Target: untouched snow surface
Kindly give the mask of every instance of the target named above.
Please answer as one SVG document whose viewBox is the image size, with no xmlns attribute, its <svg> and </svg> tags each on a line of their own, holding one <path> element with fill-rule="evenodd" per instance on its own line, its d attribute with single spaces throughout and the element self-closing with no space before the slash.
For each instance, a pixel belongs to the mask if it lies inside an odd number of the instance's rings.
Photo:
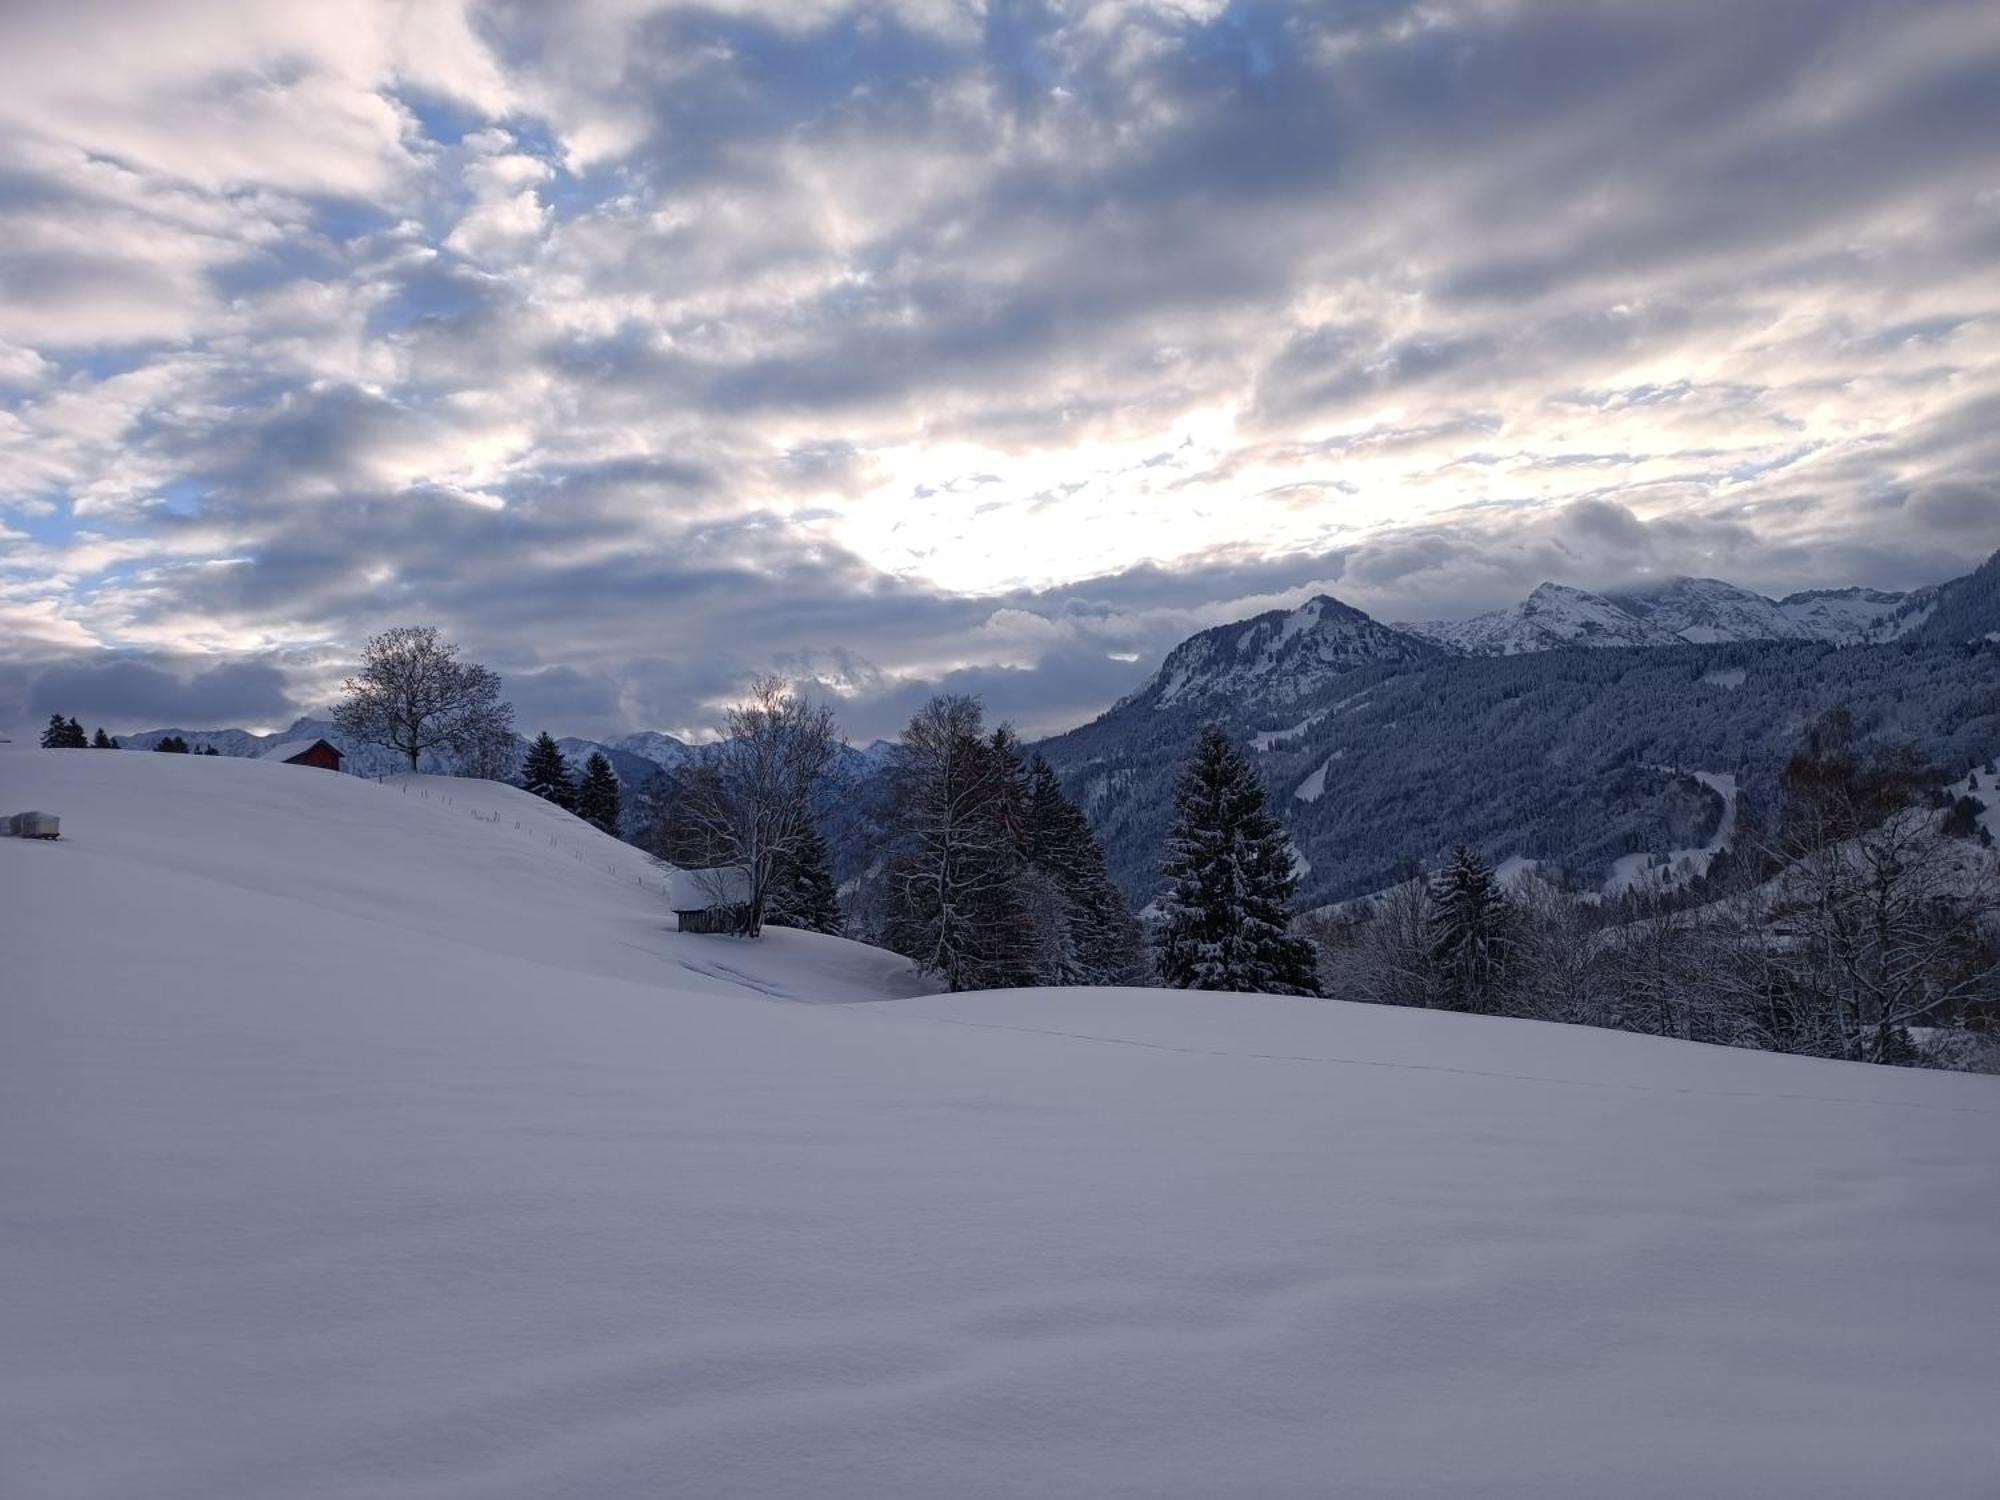
<svg viewBox="0 0 2000 1500">
<path fill-rule="evenodd" d="M 779 933 L 760 945 L 670 934 L 643 860 L 519 793 L 428 778 L 410 792 L 305 768 L 213 758 L 19 750 L 0 750 L 0 805 L 59 812 L 60 844 L 0 843 L 7 966 L 0 1017 L 0 1495 L 28 1497 L 949 1496 L 1991 1496 L 2000 1486 L 2000 1277 L 2000 1082 L 1726 1051 L 1583 1029 L 1306 1001 L 1142 991 L 1036 991 L 816 1005 L 909 991 L 901 963 L 851 943 Z"/>
</svg>

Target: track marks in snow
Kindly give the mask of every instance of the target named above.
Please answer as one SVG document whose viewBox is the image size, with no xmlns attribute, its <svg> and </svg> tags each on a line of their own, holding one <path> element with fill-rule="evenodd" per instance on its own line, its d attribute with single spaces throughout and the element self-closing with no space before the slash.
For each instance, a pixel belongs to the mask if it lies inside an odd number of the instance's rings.
<svg viewBox="0 0 2000 1500">
<path fill-rule="evenodd" d="M 869 1012 L 944 1025 L 1039 1035 L 1092 1043 L 1186 1055 L 1342 1067 L 1360 1067 L 1463 1076 L 1561 1087 L 1703 1097 L 1777 1100 L 1855 1105 L 2000 1117 L 2000 1108 L 1920 1103 L 1912 1101 L 1780 1091 L 1719 1089 L 1625 1081 L 1580 1079 L 1394 1060 L 1312 1054 L 1275 1053 L 1199 1047 L 1025 1025 L 916 1014 L 872 1005 Z"/>
</svg>

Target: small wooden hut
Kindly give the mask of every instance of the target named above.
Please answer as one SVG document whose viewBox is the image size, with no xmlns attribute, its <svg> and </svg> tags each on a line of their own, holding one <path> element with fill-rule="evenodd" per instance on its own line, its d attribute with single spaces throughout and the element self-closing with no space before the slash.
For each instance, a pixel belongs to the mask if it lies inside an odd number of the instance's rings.
<svg viewBox="0 0 2000 1500">
<path fill-rule="evenodd" d="M 674 870 L 669 885 L 669 902 L 682 933 L 726 933 L 739 931 L 752 889 L 748 871 L 739 865 Z"/>
</svg>

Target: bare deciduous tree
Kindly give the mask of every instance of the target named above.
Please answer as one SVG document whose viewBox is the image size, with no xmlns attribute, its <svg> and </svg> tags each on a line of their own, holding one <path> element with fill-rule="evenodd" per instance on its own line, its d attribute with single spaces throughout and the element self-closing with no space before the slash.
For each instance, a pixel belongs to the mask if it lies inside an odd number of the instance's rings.
<svg viewBox="0 0 2000 1500">
<path fill-rule="evenodd" d="M 905 850 L 890 868 L 889 943 L 956 990 L 1015 982 L 1027 935 L 1018 899 L 1014 838 L 1003 817 L 1008 766 L 982 731 L 982 708 L 974 698 L 944 694 L 929 701 L 913 718 L 896 751 L 896 823 Z"/>
<path fill-rule="evenodd" d="M 457 660 L 458 646 L 443 641 L 434 626 L 403 626 L 386 631 L 367 641 L 360 671 L 343 684 L 349 697 L 335 709 L 334 720 L 344 735 L 404 754 L 413 773 L 418 769 L 421 754 L 435 749 L 467 754 L 488 739 L 511 734 L 512 708 L 500 698 L 500 678 L 487 667 Z"/>
<path fill-rule="evenodd" d="M 755 680 L 746 699 L 727 711 L 721 739 L 683 773 L 674 811 L 678 851 L 712 868 L 741 870 L 741 877 L 719 877 L 715 898 L 741 908 L 740 931 L 753 937 L 761 931 L 765 906 L 775 877 L 786 862 L 803 858 L 815 833 L 814 812 L 817 796 L 832 773 L 839 743 L 831 709 L 795 695 L 780 676 Z"/>
</svg>

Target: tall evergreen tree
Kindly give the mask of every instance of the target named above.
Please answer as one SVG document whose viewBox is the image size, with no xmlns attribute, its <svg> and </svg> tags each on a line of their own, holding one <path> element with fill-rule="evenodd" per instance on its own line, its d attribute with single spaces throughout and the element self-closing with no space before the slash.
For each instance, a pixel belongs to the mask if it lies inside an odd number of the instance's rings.
<svg viewBox="0 0 2000 1500">
<path fill-rule="evenodd" d="M 584 773 L 575 795 L 574 810 L 580 817 L 607 833 L 617 836 L 620 817 L 620 788 L 614 771 L 609 761 L 601 752 L 593 751 L 586 763 Z"/>
<path fill-rule="evenodd" d="M 1040 903 L 1039 917 L 1046 929 L 1038 946 L 1037 983 L 1114 985 L 1140 983 L 1146 967 L 1142 934 L 1121 893 L 1109 877 L 1101 845 L 1082 812 L 1063 794 L 1056 773 L 1038 753 L 1027 764 L 1024 803 L 1024 855 L 1040 886 L 1055 897 Z"/>
<path fill-rule="evenodd" d="M 1162 920 L 1154 940 L 1161 981 L 1176 988 L 1283 994 L 1317 994 L 1316 957 L 1312 943 L 1289 932 L 1289 904 L 1298 886 L 1292 849 L 1280 823 L 1270 811 L 1262 779 L 1219 727 L 1204 729 L 1195 751 L 1179 777 L 1163 872 L 1168 885 L 1160 901 Z"/>
<path fill-rule="evenodd" d="M 815 826 L 806 832 L 796 853 L 779 859 L 766 904 L 765 919 L 766 923 L 801 930 L 838 935 L 845 929 L 837 889 L 831 873 L 830 853 L 824 838 Z"/>
<path fill-rule="evenodd" d="M 101 726 L 96 729 L 92 742 L 92 748 L 118 748 L 115 742 L 106 733 Z"/>
<path fill-rule="evenodd" d="M 1481 856 L 1466 844 L 1457 845 L 1447 865 L 1432 879 L 1430 890 L 1431 955 L 1444 1008 L 1477 1013 L 1497 1013 L 1511 950 L 1511 914 L 1505 892 Z"/>
<path fill-rule="evenodd" d="M 51 715 L 49 723 L 42 731 L 39 742 L 41 748 L 66 748 L 67 728 L 65 722 L 60 714 Z"/>
<path fill-rule="evenodd" d="M 566 809 L 574 808 L 575 790 L 570 769 L 553 737 L 544 729 L 532 744 L 522 764 L 523 786 L 527 791 Z"/>
<path fill-rule="evenodd" d="M 86 731 L 78 719 L 73 716 L 67 720 L 65 727 L 65 748 L 89 748 L 89 741 Z"/>
</svg>

